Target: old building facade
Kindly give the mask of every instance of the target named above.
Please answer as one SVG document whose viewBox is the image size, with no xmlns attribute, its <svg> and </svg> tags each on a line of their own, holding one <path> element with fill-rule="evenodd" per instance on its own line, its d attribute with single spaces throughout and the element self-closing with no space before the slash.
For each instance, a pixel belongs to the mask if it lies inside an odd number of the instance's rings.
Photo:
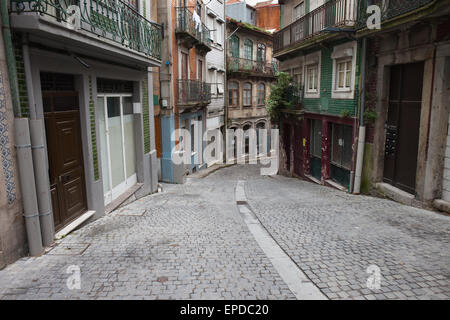
<svg viewBox="0 0 450 320">
<path fill-rule="evenodd" d="M 410 205 L 432 207 L 449 212 L 448 153 L 448 53 L 449 7 L 446 1 L 421 0 L 413 1 L 312 1 L 281 1 L 281 29 L 274 37 L 274 56 L 280 60 L 280 69 L 290 73 L 294 82 L 301 91 L 301 98 L 295 109 L 285 111 L 285 116 L 281 123 L 281 173 L 292 175 L 298 175 L 313 181 L 357 193 L 361 192 L 386 196 Z M 368 10 L 368 5 L 376 5 L 381 15 L 374 20 L 375 11 Z"/>
<path fill-rule="evenodd" d="M 8 8 L 2 4 L 2 10 L 10 10 L 9 21 L 1 21 L 5 28 L 10 25 L 13 36 L 4 38 L 8 75 L 2 70 L 3 97 L 8 97 L 11 88 L 10 100 L 15 109 L 12 115 L 6 107 L 6 118 L 15 122 L 6 126 L 2 122 L 2 134 L 9 135 L 9 153 L 17 156 L 18 184 L 13 164 L 4 181 L 9 184 L 15 181 L 15 195 L 9 185 L 7 196 L 10 209 L 0 212 L 2 227 L 0 235 L 4 261 L 10 262 L 27 252 L 33 255 L 42 253 L 43 247 L 51 244 L 55 236 L 61 236 L 81 223 L 101 216 L 129 198 L 138 198 L 157 190 L 157 167 L 153 120 L 152 77 L 151 68 L 160 65 L 162 29 L 152 14 L 150 0 L 107 1 L 93 5 L 81 1 L 68 6 L 66 1 L 45 1 L 11 1 Z M 21 201 L 22 210 L 13 209 L 16 201 Z M 10 137 L 14 132 L 16 139 Z"/>
<path fill-rule="evenodd" d="M 251 128 L 256 129 L 270 129 L 271 126 L 265 105 L 266 101 L 270 94 L 270 86 L 275 79 L 275 68 L 272 59 L 272 35 L 264 30 L 250 27 L 227 16 L 227 28 L 228 40 L 227 63 L 228 106 L 227 115 L 228 119 L 227 128 L 232 129 L 242 129 L 247 138 L 246 131 Z"/>
<path fill-rule="evenodd" d="M 449 78 L 449 30 L 450 7 L 446 1 L 419 0 L 417 1 L 399 1 L 392 3 L 375 2 L 381 9 L 382 16 L 380 29 L 371 30 L 367 28 L 364 22 L 367 15 L 363 4 L 360 9 L 360 23 L 357 36 L 367 39 L 368 53 L 367 57 L 366 94 L 365 109 L 376 113 L 376 119 L 368 124 L 364 151 L 364 168 L 362 191 L 375 194 L 382 194 L 409 205 L 432 207 L 449 212 L 450 189 L 449 176 L 448 128 L 450 95 Z"/>
<path fill-rule="evenodd" d="M 200 1 L 176 1 L 158 0 L 158 12 L 159 22 L 166 26 L 162 50 L 163 64 L 159 71 L 160 83 L 160 107 L 159 115 L 161 138 L 160 179 L 167 182 L 182 183 L 186 175 L 205 168 L 209 165 L 203 157 L 203 153 L 206 143 L 203 138 L 206 131 L 223 127 L 224 121 L 224 96 L 223 89 L 225 78 L 224 47 L 224 38 L 225 26 L 223 2 L 219 0 L 215 0 L 204 3 Z M 176 164 L 172 161 L 172 154 L 174 150 L 181 154 L 191 153 L 190 163 Z M 189 131 L 191 137 L 190 142 L 181 138 L 175 134 L 176 129 L 184 129 Z"/>
<path fill-rule="evenodd" d="M 354 148 L 357 110 L 359 95 L 359 69 L 361 45 L 359 40 L 347 36 L 343 33 L 324 33 L 324 29 L 332 25 L 338 25 L 344 28 L 353 28 L 356 22 L 356 1 L 311 1 L 281 1 L 281 30 L 274 35 L 274 55 L 280 62 L 280 71 L 288 72 L 291 76 L 300 96 L 296 110 L 286 110 L 281 124 L 280 143 L 281 147 L 280 172 L 290 175 L 297 175 L 321 184 L 331 185 L 344 190 L 349 190 L 354 170 Z"/>
</svg>

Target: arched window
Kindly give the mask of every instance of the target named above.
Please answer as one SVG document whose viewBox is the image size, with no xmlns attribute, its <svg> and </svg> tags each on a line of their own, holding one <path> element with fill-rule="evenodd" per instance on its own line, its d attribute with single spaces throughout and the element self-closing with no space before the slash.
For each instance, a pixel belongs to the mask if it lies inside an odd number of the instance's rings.
<svg viewBox="0 0 450 320">
<path fill-rule="evenodd" d="M 238 105 L 239 90 L 239 86 L 237 82 L 230 82 L 228 87 L 229 95 L 229 105 L 235 107 L 239 106 Z"/>
<path fill-rule="evenodd" d="M 242 100 L 243 106 L 251 106 L 252 104 L 252 84 L 250 83 L 244 83 L 243 86 Z"/>
<path fill-rule="evenodd" d="M 265 105 L 265 84 L 263 83 L 259 83 L 257 89 L 257 104 L 258 106 Z"/>
<path fill-rule="evenodd" d="M 236 35 L 232 35 L 234 36 L 231 36 L 229 41 L 230 47 L 230 52 L 232 57 L 235 58 L 239 58 L 239 39 Z"/>
<path fill-rule="evenodd" d="M 244 59 L 251 60 L 253 60 L 253 42 L 251 40 L 247 39 L 246 39 L 244 43 Z"/>
<path fill-rule="evenodd" d="M 260 43 L 258 43 L 257 50 L 257 61 L 260 62 L 265 62 L 266 58 L 266 46 L 264 44 Z"/>
</svg>

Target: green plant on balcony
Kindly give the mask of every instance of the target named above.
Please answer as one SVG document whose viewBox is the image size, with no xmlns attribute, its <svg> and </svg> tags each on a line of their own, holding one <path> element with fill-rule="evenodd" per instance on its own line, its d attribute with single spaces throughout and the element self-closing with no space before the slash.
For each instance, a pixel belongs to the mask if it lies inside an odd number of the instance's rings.
<svg viewBox="0 0 450 320">
<path fill-rule="evenodd" d="M 365 123 L 373 125 L 378 117 L 378 115 L 376 111 L 370 109 L 366 109 L 364 113 L 364 119 Z"/>
<path fill-rule="evenodd" d="M 350 111 L 346 109 L 342 109 L 344 110 L 341 110 L 340 115 L 342 118 L 349 118 L 351 115 Z"/>
<path fill-rule="evenodd" d="M 281 113 L 283 109 L 293 109 L 293 107 L 297 105 L 298 101 L 298 90 L 292 83 L 292 78 L 288 73 L 284 72 L 280 72 L 275 75 L 277 80 L 276 84 L 271 86 L 271 92 L 266 104 L 266 108 L 272 122 L 274 123 L 279 121 Z"/>
</svg>

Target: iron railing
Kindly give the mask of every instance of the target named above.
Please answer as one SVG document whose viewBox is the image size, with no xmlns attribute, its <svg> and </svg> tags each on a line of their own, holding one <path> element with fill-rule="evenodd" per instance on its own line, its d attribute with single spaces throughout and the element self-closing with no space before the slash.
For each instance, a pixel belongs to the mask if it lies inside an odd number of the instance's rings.
<svg viewBox="0 0 450 320">
<path fill-rule="evenodd" d="M 178 80 L 178 104 L 182 105 L 199 104 L 208 104 L 211 100 L 211 84 L 198 80 Z"/>
<path fill-rule="evenodd" d="M 306 40 L 318 34 L 328 27 L 353 27 L 357 19 L 357 15 L 356 0 L 331 0 L 300 18 L 276 33 L 274 36 L 274 51 L 275 53 Z"/>
<path fill-rule="evenodd" d="M 63 24 L 67 27 L 75 30 L 79 29 L 94 33 L 98 36 L 114 41 L 130 49 L 144 54 L 152 58 L 161 59 L 161 52 L 162 30 L 161 25 L 149 21 L 128 4 L 120 0 L 11 0 L 11 12 L 16 14 L 30 13 L 37 13 L 43 16 L 47 16 L 56 22 Z"/>
<path fill-rule="evenodd" d="M 290 86 L 289 87 L 284 98 L 291 106 L 291 109 L 301 109 L 302 107 L 304 89 L 303 86 L 300 86 L 296 84 L 294 84 Z"/>
<path fill-rule="evenodd" d="M 227 71 L 232 72 L 240 72 L 251 73 L 259 75 L 274 76 L 275 74 L 275 69 L 273 64 L 265 61 L 256 61 L 248 59 L 232 57 L 233 56 L 227 56 Z"/>
<path fill-rule="evenodd" d="M 186 7 L 176 7 L 176 24 L 175 31 L 178 33 L 186 33 L 190 35 L 198 41 L 208 46 L 212 45 L 211 44 L 211 37 L 210 30 L 205 26 L 203 22 L 199 21 L 195 21 L 193 13 Z"/>
<path fill-rule="evenodd" d="M 367 25 L 367 21 L 370 15 L 367 12 L 367 7 L 371 5 L 376 5 L 380 7 L 381 13 L 381 22 L 386 21 L 404 14 L 420 8 L 436 0 L 369 0 L 363 0 L 359 2 L 359 10 L 358 8 L 359 15 L 357 23 L 357 29 L 365 28 Z"/>
</svg>

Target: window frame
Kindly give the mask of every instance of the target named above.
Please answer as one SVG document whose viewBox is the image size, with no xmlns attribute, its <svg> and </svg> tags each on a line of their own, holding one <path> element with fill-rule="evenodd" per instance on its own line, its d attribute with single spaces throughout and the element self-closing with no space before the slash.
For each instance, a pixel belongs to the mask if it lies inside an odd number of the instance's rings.
<svg viewBox="0 0 450 320">
<path fill-rule="evenodd" d="M 352 57 L 348 57 L 344 58 L 336 59 L 335 85 L 334 88 L 335 91 L 348 92 L 352 90 L 353 81 L 352 80 L 352 74 L 353 70 L 352 61 Z M 343 76 L 344 86 L 342 87 L 339 86 L 339 77 L 342 72 Z M 342 71 L 339 70 L 339 66 L 341 65 L 344 64 L 344 70 Z M 345 85 L 347 84 L 348 77 L 350 82 L 349 86 Z M 350 67 L 350 69 L 347 69 L 348 64 Z"/>
<path fill-rule="evenodd" d="M 244 59 L 252 61 L 253 59 L 253 41 L 247 38 L 244 41 L 244 55 L 243 57 Z M 250 52 L 250 57 L 248 57 L 248 52 L 249 54 Z M 249 53 L 247 50 L 247 48 L 249 48 Z"/>
<path fill-rule="evenodd" d="M 266 86 L 265 84 L 261 82 L 262 83 L 258 83 L 257 88 L 257 106 L 264 106 L 265 104 Z M 260 95 L 262 92 L 262 96 Z M 262 90 L 261 88 L 262 85 Z"/>
<path fill-rule="evenodd" d="M 243 107 L 252 107 L 252 92 L 253 86 L 251 82 L 244 82 L 242 86 L 242 103 Z M 249 85 L 250 87 L 249 89 L 245 88 L 246 85 Z M 247 102 L 246 99 L 250 100 L 249 101 L 249 104 L 245 103 Z M 244 94 L 247 93 L 247 96 Z"/>
<path fill-rule="evenodd" d="M 355 98 L 356 86 L 356 67 L 357 51 L 358 47 L 356 41 L 351 41 L 334 47 L 331 57 L 333 61 L 332 86 L 332 90 L 331 99 L 344 99 L 349 100 Z M 338 87 L 339 81 L 339 64 L 344 62 L 350 63 L 350 70 L 345 69 L 344 82 L 349 75 L 350 86 L 348 87 L 340 88 Z M 346 71 L 351 71 L 348 75 Z"/>
<path fill-rule="evenodd" d="M 294 22 L 298 20 L 304 16 L 306 14 L 305 1 L 301 1 L 300 3 L 295 6 L 294 5 L 293 12 L 293 18 L 292 22 Z M 297 17 L 297 8 L 301 8 L 299 7 L 303 7 L 303 13 L 301 12 Z"/>
<path fill-rule="evenodd" d="M 240 38 L 236 35 L 235 34 L 231 36 L 229 40 L 230 50 L 231 57 L 236 58 L 240 58 Z"/>
<path fill-rule="evenodd" d="M 232 107 L 239 107 L 239 83 L 235 81 L 231 81 L 228 86 L 228 96 L 229 106 Z M 236 84 L 236 88 L 231 88 L 230 84 Z M 230 101 L 230 93 L 231 95 L 231 104 Z M 232 103 L 235 102 L 237 103 Z"/>
<path fill-rule="evenodd" d="M 318 77 L 319 69 L 319 65 L 317 64 L 311 64 L 306 66 L 306 92 L 309 93 L 315 94 L 318 93 L 319 87 L 319 81 Z M 316 71 L 314 75 L 313 73 L 313 86 L 314 87 L 310 88 L 310 72 L 311 70 L 315 70 Z M 315 88 L 314 86 L 315 84 Z"/>
</svg>

